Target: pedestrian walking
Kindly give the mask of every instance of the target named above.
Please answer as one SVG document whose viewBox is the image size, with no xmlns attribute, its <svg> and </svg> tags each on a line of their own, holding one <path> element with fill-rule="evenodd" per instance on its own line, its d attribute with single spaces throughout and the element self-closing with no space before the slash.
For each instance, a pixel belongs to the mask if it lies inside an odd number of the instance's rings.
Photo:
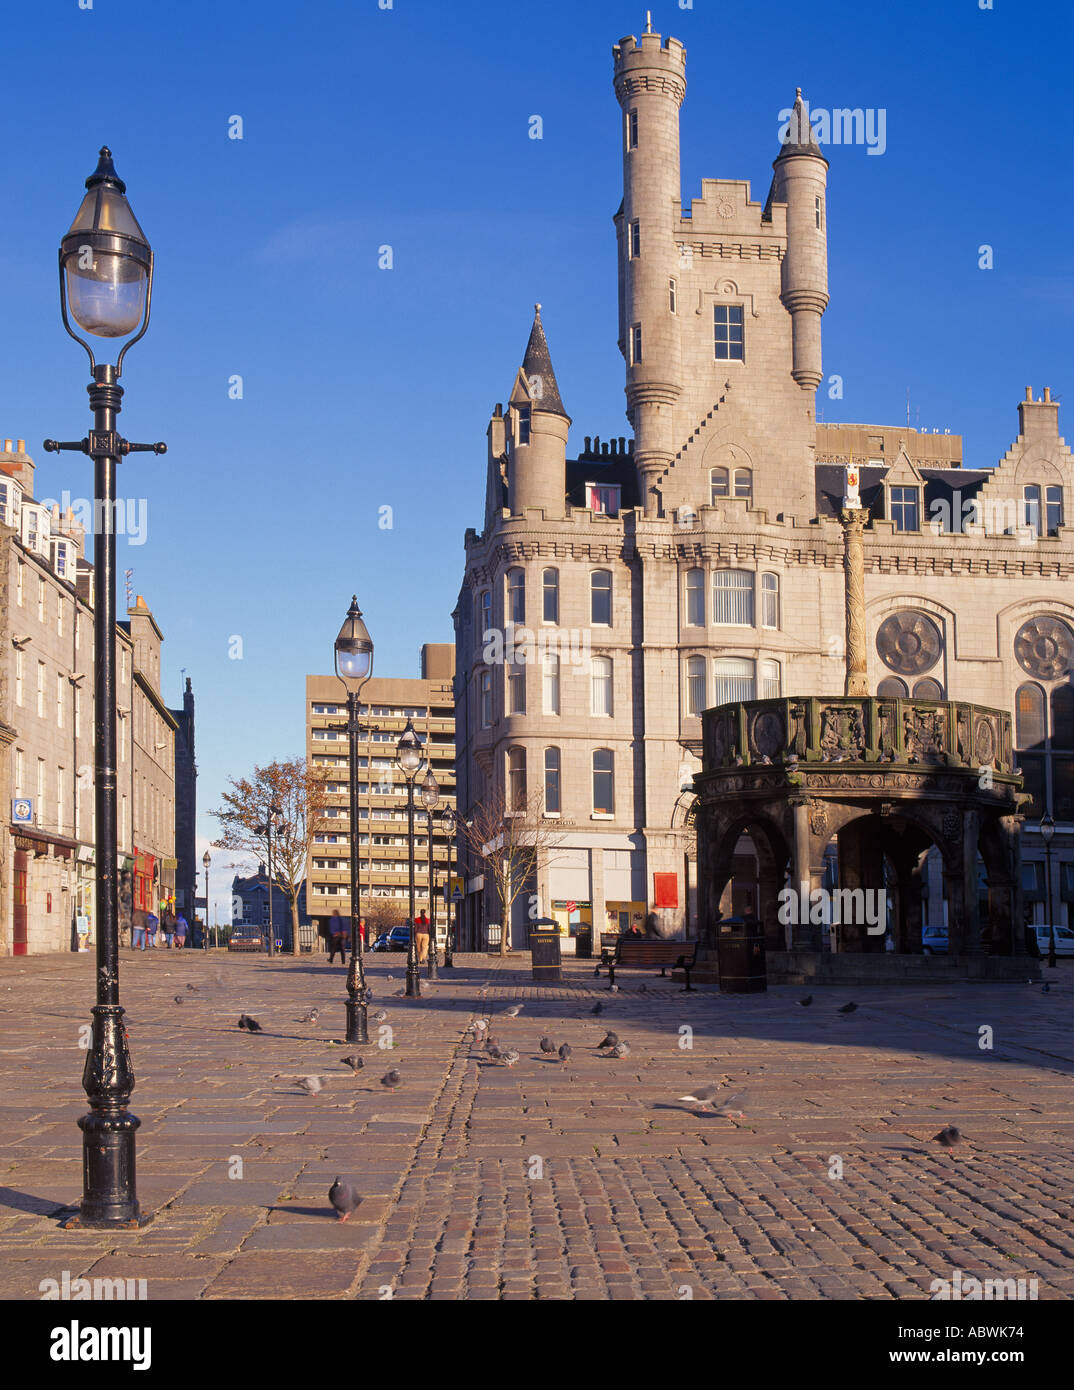
<svg viewBox="0 0 1074 1390">
<path fill-rule="evenodd" d="M 428 918 L 424 910 L 422 910 L 415 922 L 415 926 L 419 965 L 427 962 L 430 944 L 430 926 Z"/>
<path fill-rule="evenodd" d="M 166 948 L 172 948 L 176 925 L 176 916 L 170 906 L 166 906 L 161 917 L 161 927 Z"/>
<path fill-rule="evenodd" d="M 154 949 L 157 945 L 157 932 L 160 924 L 159 919 L 151 910 L 145 914 L 145 930 L 148 946 Z"/>
<path fill-rule="evenodd" d="M 319 918 L 316 926 L 317 934 L 322 942 L 322 951 L 328 951 L 330 937 L 328 919 Z"/>
<path fill-rule="evenodd" d="M 140 909 L 135 909 L 132 913 L 132 949 L 146 950 L 145 911 Z"/>
<path fill-rule="evenodd" d="M 189 929 L 188 924 L 182 912 L 176 916 L 175 929 L 175 945 L 176 949 L 181 949 L 185 947 Z"/>
<path fill-rule="evenodd" d="M 341 964 L 346 964 L 345 949 L 344 922 L 338 911 L 334 910 L 328 926 L 329 938 L 329 965 L 333 964 L 336 952 L 340 955 Z"/>
</svg>

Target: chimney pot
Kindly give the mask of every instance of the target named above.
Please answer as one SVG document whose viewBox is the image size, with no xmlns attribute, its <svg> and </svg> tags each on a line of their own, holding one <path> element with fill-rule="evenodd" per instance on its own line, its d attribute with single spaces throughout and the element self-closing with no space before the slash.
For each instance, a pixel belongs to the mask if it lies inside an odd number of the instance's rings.
<svg viewBox="0 0 1074 1390">
<path fill-rule="evenodd" d="M 20 438 L 17 442 L 17 452 L 24 455 L 26 451 L 25 446 L 25 440 Z"/>
<path fill-rule="evenodd" d="M 1046 386 L 1043 389 L 1043 402 L 1050 402 L 1051 400 L 1050 387 Z"/>
<path fill-rule="evenodd" d="M 12 452 L 12 439 L 5 439 L 4 444 L 4 451 L 8 453 Z"/>
<path fill-rule="evenodd" d="M 1025 400 L 1028 402 L 1032 402 L 1033 398 L 1031 385 L 1026 387 Z"/>
</svg>

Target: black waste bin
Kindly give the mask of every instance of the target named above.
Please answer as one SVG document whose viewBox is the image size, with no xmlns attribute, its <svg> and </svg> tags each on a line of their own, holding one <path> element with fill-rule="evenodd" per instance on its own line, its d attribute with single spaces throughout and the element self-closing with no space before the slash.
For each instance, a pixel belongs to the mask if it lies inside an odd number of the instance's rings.
<svg viewBox="0 0 1074 1390">
<path fill-rule="evenodd" d="M 591 959 L 593 952 L 593 936 L 591 926 L 578 927 L 575 939 L 575 954 L 578 959 Z"/>
<path fill-rule="evenodd" d="M 765 992 L 767 988 L 765 941 L 761 921 L 755 917 L 739 918 L 732 917 L 719 920 L 716 929 L 720 992 L 729 993 L 752 993 Z"/>
<path fill-rule="evenodd" d="M 556 983 L 562 979 L 560 937 L 558 927 L 534 927 L 530 931 L 530 942 L 532 977 L 535 983 Z"/>
</svg>

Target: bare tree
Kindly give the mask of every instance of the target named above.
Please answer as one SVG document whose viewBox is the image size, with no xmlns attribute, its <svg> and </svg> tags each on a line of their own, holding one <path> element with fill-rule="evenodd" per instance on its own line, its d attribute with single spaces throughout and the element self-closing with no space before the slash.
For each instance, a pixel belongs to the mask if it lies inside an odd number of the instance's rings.
<svg viewBox="0 0 1074 1390">
<path fill-rule="evenodd" d="M 222 832 L 214 847 L 250 853 L 267 860 L 269 819 L 274 807 L 280 808 L 272 823 L 272 879 L 280 886 L 289 904 L 292 923 L 292 954 L 299 953 L 298 899 L 306 873 L 311 838 L 327 804 L 324 772 L 309 767 L 302 757 L 255 767 L 250 777 L 229 780 L 230 790 L 223 793 L 223 807 L 210 813 L 220 824 Z"/>
<path fill-rule="evenodd" d="M 510 800 L 504 791 L 496 789 L 475 805 L 466 819 L 459 819 L 460 833 L 472 857 L 481 864 L 483 872 L 494 887 L 500 905 L 501 923 L 500 954 L 506 956 L 509 926 L 514 902 L 555 848 L 562 844 L 564 838 L 555 831 L 555 822 L 544 819 L 543 796 L 536 791 L 523 798 L 515 797 Z"/>
</svg>

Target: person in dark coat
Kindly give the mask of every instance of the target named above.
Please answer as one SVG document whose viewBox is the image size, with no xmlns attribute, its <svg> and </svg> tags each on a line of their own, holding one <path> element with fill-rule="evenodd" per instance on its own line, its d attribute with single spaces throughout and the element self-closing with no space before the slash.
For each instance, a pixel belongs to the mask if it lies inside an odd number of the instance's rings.
<svg viewBox="0 0 1074 1390">
<path fill-rule="evenodd" d="M 334 911 L 328 925 L 329 947 L 329 954 L 328 965 L 333 964 L 335 955 L 338 951 L 342 964 L 346 965 L 345 948 L 345 926 L 343 920 L 338 911 Z"/>
</svg>

